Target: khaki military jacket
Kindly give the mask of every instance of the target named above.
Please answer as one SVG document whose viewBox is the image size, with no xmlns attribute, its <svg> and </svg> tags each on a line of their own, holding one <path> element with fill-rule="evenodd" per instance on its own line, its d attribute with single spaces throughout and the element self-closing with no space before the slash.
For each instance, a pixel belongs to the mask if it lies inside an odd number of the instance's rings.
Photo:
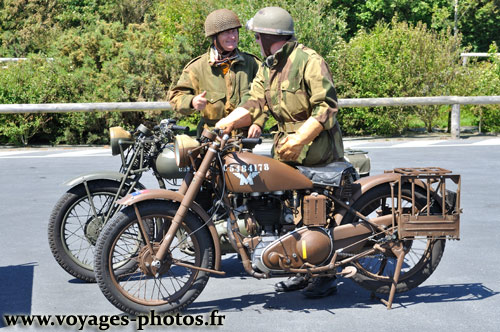
<svg viewBox="0 0 500 332">
<path fill-rule="evenodd" d="M 201 113 L 202 118 L 207 125 L 212 126 L 219 120 L 226 116 L 242 102 L 247 100 L 242 98 L 249 92 L 250 85 L 258 70 L 260 62 L 255 56 L 243 52 L 237 51 L 237 57 L 230 62 L 229 71 L 224 75 L 221 67 L 210 63 L 210 51 L 192 60 L 186 65 L 176 86 L 170 91 L 169 98 L 171 105 L 175 111 L 183 115 L 191 115 L 195 110 L 192 106 L 192 101 L 195 96 L 206 90 L 207 107 Z M 256 119 L 255 123 L 263 127 L 265 120 L 264 116 Z"/>
<path fill-rule="evenodd" d="M 314 51 L 295 41 L 290 41 L 272 56 L 267 58 L 265 63 L 261 66 L 254 80 L 248 97 L 239 105 L 250 111 L 253 119 L 260 119 L 270 111 L 278 123 L 278 132 L 275 136 L 274 151 L 278 148 L 279 140 L 287 135 L 295 132 L 309 117 L 313 117 L 323 125 L 324 129 L 312 143 L 305 147 L 303 153 L 306 158 L 298 162 L 304 165 L 319 165 L 342 159 L 344 152 L 341 131 L 336 116 L 338 109 L 336 91 L 334 87 L 332 76 L 324 59 Z"/>
</svg>

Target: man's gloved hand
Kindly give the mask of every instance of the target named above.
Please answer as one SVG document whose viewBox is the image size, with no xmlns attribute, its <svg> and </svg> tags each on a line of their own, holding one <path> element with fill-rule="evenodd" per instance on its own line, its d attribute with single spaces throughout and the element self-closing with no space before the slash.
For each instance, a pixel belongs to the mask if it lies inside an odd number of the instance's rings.
<svg viewBox="0 0 500 332">
<path fill-rule="evenodd" d="M 202 111 L 206 106 L 207 104 L 207 100 L 205 97 L 207 93 L 206 91 L 202 91 L 204 92 L 200 94 L 195 96 L 192 100 L 192 105 L 194 109 Z"/>
<path fill-rule="evenodd" d="M 289 135 L 283 139 L 280 143 L 282 145 L 277 152 L 281 160 L 288 161 L 297 161 L 301 153 L 304 146 L 310 143 L 320 134 L 323 129 L 323 125 L 313 117 L 310 117 L 297 131 L 296 133 Z M 301 157 L 305 159 L 305 156 Z"/>
<path fill-rule="evenodd" d="M 277 151 L 279 155 L 281 160 L 288 161 L 296 161 L 298 158 L 304 146 L 305 145 L 297 134 L 292 134 L 287 136 L 280 141 L 281 148 Z"/>
</svg>

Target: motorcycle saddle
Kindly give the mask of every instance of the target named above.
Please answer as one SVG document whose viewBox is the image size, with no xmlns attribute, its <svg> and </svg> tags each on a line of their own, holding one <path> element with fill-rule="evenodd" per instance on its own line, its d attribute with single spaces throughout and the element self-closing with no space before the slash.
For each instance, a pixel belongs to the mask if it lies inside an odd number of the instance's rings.
<svg viewBox="0 0 500 332">
<path fill-rule="evenodd" d="M 306 176 L 315 184 L 323 185 L 328 186 L 340 186 L 344 177 L 348 175 L 352 176 L 352 181 L 354 181 L 360 178 L 354 167 L 350 163 L 346 162 L 335 162 L 320 166 L 315 166 L 311 167 L 305 166 L 296 166 L 299 171 Z"/>
</svg>

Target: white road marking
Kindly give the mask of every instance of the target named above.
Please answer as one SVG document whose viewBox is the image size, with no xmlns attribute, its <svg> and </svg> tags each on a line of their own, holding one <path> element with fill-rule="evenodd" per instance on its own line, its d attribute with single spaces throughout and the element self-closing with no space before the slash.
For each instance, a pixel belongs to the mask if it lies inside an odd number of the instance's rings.
<svg viewBox="0 0 500 332">
<path fill-rule="evenodd" d="M 500 138 L 496 138 L 492 139 L 488 139 L 482 140 L 481 141 L 472 143 L 472 145 L 500 145 Z"/>
<path fill-rule="evenodd" d="M 29 150 L 23 151 L 8 151 L 0 152 L 0 159 L 17 159 L 40 158 L 48 158 L 89 157 L 112 157 L 111 153 L 111 149 L 107 148 L 93 148 L 95 149 L 75 150 L 70 151 L 66 150 L 61 150 L 59 151 L 51 149 L 44 151 L 37 150 L 33 151 Z M 34 153 L 43 153 L 41 154 L 34 155 Z"/>
<path fill-rule="evenodd" d="M 420 141 L 412 141 L 396 144 L 395 144 L 390 147 L 395 148 L 400 148 L 419 147 L 424 147 L 435 144 L 444 142 L 442 141 L 444 140 L 424 140 Z"/>
<path fill-rule="evenodd" d="M 47 155 L 45 156 L 48 157 L 76 157 L 93 156 L 97 156 L 102 154 L 106 154 L 110 156 L 111 156 L 111 149 L 89 149 L 85 150 L 81 150 L 68 152 L 60 153 L 55 153 Z"/>
<path fill-rule="evenodd" d="M 359 146 L 366 145 L 367 143 L 368 142 L 360 141 L 344 141 L 344 148 L 346 149 L 353 148 L 357 148 Z"/>
<path fill-rule="evenodd" d="M 0 157 L 17 155 L 24 154 L 28 154 L 32 153 L 41 152 L 40 150 L 11 150 L 9 151 L 0 151 Z"/>
</svg>

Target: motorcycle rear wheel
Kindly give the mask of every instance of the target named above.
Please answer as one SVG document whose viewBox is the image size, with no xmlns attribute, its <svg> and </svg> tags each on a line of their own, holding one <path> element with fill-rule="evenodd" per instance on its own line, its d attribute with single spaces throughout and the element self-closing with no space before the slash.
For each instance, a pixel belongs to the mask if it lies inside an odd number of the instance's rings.
<svg viewBox="0 0 500 332">
<path fill-rule="evenodd" d="M 103 294 L 114 306 L 123 311 L 133 315 L 148 313 L 153 309 L 157 313 L 169 313 L 182 310 L 196 299 L 207 284 L 210 273 L 175 264 L 180 261 L 198 267 L 212 269 L 214 265 L 214 247 L 207 228 L 202 226 L 200 219 L 190 211 L 182 223 L 164 260 L 161 267 L 157 269 L 152 268 L 150 249 L 146 245 L 133 206 L 129 206 L 121 211 L 106 224 L 96 244 L 95 267 L 97 282 Z M 156 253 L 164 235 L 170 226 L 173 218 L 178 208 L 178 204 L 164 201 L 147 201 L 136 204 L 143 222 L 156 225 L 155 231 L 147 234 Z M 136 263 L 136 269 L 125 273 L 114 265 L 116 261 L 123 261 L 127 258 Z M 136 254 L 130 255 L 129 245 L 135 246 L 139 244 L 139 249 Z"/>
<path fill-rule="evenodd" d="M 77 278 L 89 282 L 95 282 L 94 265 L 94 245 L 104 224 L 104 219 L 119 189 L 119 182 L 107 180 L 96 180 L 88 183 L 88 188 L 97 214 L 97 218 L 92 211 L 88 194 L 83 184 L 76 185 L 68 190 L 58 201 L 53 208 L 48 225 L 48 238 L 51 251 L 58 264 L 67 272 Z M 125 195 L 124 190 L 118 197 Z"/>
<path fill-rule="evenodd" d="M 435 270 L 440 261 L 444 251 L 445 245 L 445 239 L 423 238 L 403 240 L 402 243 L 406 254 L 397 286 L 396 292 L 406 292 L 418 286 L 426 280 Z M 375 293 L 388 294 L 391 287 L 397 260 L 394 255 L 378 253 L 358 260 L 353 264 L 359 271 L 352 279 L 362 287 Z M 390 214 L 392 209 L 391 200 L 391 193 L 389 185 L 381 185 L 366 193 L 351 206 L 367 217 L 373 217 Z M 402 188 L 403 209 L 411 209 L 411 192 L 409 188 Z M 417 191 L 415 195 L 415 207 L 420 210 L 426 205 L 426 198 L 424 193 Z M 357 222 L 358 218 L 351 215 L 342 220 L 342 224 Z M 374 242 L 368 242 L 364 248 L 372 247 Z"/>
</svg>

